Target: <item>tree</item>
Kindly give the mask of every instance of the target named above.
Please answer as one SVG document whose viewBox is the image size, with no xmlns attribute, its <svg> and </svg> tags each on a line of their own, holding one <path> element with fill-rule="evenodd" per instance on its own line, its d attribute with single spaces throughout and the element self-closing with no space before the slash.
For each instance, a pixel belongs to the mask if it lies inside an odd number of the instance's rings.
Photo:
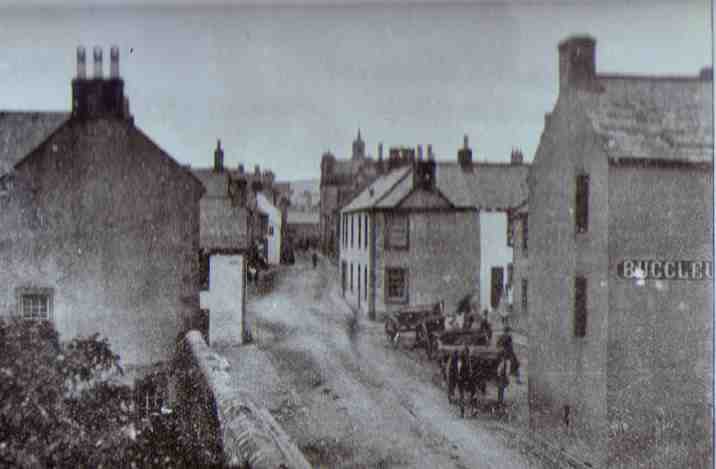
<svg viewBox="0 0 716 469">
<path fill-rule="evenodd" d="M 119 366 L 119 356 L 112 352 L 107 340 L 96 335 L 63 343 L 50 322 L 11 320 L 0 321 L 0 467 L 37 468 L 77 468 L 220 467 L 220 457 L 203 447 L 203 443 L 189 438 L 176 412 L 157 413 L 149 418 L 139 419 L 134 409 L 132 389 L 124 385 L 114 384 L 104 379 L 110 372 L 123 372 Z"/>
</svg>

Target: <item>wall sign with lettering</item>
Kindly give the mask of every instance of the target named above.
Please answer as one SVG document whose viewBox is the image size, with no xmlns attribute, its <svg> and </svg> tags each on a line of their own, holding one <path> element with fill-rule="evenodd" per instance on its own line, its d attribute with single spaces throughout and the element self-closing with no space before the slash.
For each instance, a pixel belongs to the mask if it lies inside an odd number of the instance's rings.
<svg viewBox="0 0 716 469">
<path fill-rule="evenodd" d="M 648 280 L 707 280 L 713 278 L 713 266 L 711 261 L 689 260 L 625 259 L 617 265 L 617 272 L 619 277 L 625 279 Z"/>
</svg>

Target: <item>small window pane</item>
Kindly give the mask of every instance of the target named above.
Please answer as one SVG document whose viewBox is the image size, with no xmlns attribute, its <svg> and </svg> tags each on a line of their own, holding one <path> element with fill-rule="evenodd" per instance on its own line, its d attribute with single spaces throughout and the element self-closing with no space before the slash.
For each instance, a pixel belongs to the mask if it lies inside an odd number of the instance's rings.
<svg viewBox="0 0 716 469">
<path fill-rule="evenodd" d="M 388 248 L 408 248 L 408 235 L 409 231 L 408 218 L 406 215 L 392 215 L 387 218 L 387 233 L 386 240 Z"/>
<path fill-rule="evenodd" d="M 407 289 L 407 273 L 406 269 L 400 268 L 388 268 L 386 271 L 386 290 L 387 300 L 391 302 L 403 302 L 407 301 L 408 292 Z"/>
</svg>

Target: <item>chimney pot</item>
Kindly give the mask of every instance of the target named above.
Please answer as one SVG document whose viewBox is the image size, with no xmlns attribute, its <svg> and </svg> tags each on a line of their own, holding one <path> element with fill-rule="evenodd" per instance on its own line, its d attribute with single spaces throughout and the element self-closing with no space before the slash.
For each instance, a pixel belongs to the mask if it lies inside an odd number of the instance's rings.
<svg viewBox="0 0 716 469">
<path fill-rule="evenodd" d="M 221 147 L 221 143 L 220 139 L 217 139 L 217 146 L 214 153 L 214 170 L 217 172 L 223 172 L 224 168 L 224 153 Z"/>
<path fill-rule="evenodd" d="M 116 46 L 112 46 L 110 50 L 110 78 L 115 79 L 119 78 L 119 48 Z"/>
<path fill-rule="evenodd" d="M 256 175 L 260 175 L 260 165 L 255 165 L 255 173 Z"/>
<path fill-rule="evenodd" d="M 464 136 L 464 149 L 468 149 L 469 147 L 469 143 L 468 136 L 466 133 Z"/>
<path fill-rule="evenodd" d="M 383 160 L 383 144 L 381 141 L 378 145 L 378 160 L 381 161 Z"/>
<path fill-rule="evenodd" d="M 93 50 L 94 66 L 94 78 L 98 79 L 102 79 L 102 60 L 103 62 L 102 55 L 102 48 L 99 46 L 95 46 Z"/>
<path fill-rule="evenodd" d="M 572 86 L 584 88 L 589 86 L 594 80 L 596 76 L 595 55 L 596 40 L 589 36 L 583 35 L 581 36 L 572 36 L 559 43 L 558 49 L 559 53 L 559 70 L 560 90 Z"/>
<path fill-rule="evenodd" d="M 86 79 L 86 51 L 84 46 L 78 46 L 77 51 L 77 79 Z"/>
<path fill-rule="evenodd" d="M 699 75 L 700 79 L 705 80 L 713 80 L 713 68 L 708 66 L 701 69 Z"/>
<path fill-rule="evenodd" d="M 244 174 L 245 170 L 244 166 L 243 164 L 239 164 L 238 169 L 239 174 Z"/>
<path fill-rule="evenodd" d="M 423 148 L 421 144 L 418 144 L 417 147 L 417 157 L 418 161 L 422 161 L 423 159 Z"/>
<path fill-rule="evenodd" d="M 429 161 L 433 161 L 434 159 L 432 144 L 428 144 L 427 147 L 428 162 Z"/>
</svg>

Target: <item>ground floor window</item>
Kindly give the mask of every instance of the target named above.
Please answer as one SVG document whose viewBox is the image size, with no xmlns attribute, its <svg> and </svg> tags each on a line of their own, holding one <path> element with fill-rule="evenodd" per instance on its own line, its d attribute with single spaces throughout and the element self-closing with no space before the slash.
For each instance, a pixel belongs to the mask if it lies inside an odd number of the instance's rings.
<svg viewBox="0 0 716 469">
<path fill-rule="evenodd" d="M 367 266 L 365 266 L 364 269 L 364 299 L 367 300 L 368 294 L 368 277 Z"/>
<path fill-rule="evenodd" d="M 386 303 L 406 303 L 408 300 L 408 272 L 406 268 L 390 267 L 386 269 Z"/>
<path fill-rule="evenodd" d="M 18 314 L 21 319 L 26 320 L 52 320 L 53 294 L 52 289 L 46 288 L 28 288 L 26 287 L 17 289 Z"/>
<path fill-rule="evenodd" d="M 354 269 L 353 264 L 352 262 L 350 265 L 350 291 L 353 292 L 354 276 L 354 272 L 353 274 Z"/>
</svg>

